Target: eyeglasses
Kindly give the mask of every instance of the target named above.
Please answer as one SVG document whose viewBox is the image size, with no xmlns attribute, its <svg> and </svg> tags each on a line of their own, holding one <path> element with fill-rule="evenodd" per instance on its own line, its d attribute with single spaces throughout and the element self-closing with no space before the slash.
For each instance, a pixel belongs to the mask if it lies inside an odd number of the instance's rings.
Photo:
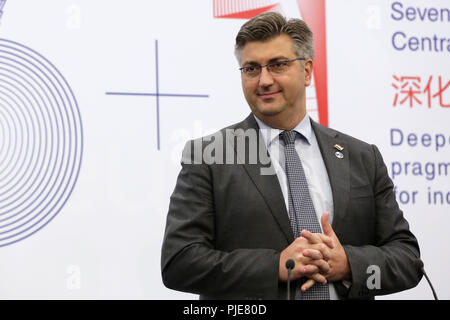
<svg viewBox="0 0 450 320">
<path fill-rule="evenodd" d="M 307 60 L 304 58 L 299 58 L 301 57 L 298 58 L 274 62 L 263 66 L 259 65 L 255 65 L 243 67 L 239 68 L 243 75 L 249 78 L 254 78 L 258 77 L 261 73 L 262 72 L 262 68 L 266 67 L 268 71 L 272 73 L 273 74 L 281 74 L 288 70 L 289 64 L 289 63 L 298 60 Z"/>
</svg>

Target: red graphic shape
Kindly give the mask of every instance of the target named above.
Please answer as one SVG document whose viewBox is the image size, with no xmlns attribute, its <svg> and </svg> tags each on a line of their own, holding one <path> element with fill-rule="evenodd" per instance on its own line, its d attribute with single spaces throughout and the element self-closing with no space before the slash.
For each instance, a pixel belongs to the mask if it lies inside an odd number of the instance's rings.
<svg viewBox="0 0 450 320">
<path fill-rule="evenodd" d="M 269 6 L 250 10 L 241 12 L 237 12 L 232 14 L 224 15 L 220 16 L 220 18 L 226 18 L 245 19 L 250 19 L 255 16 L 261 13 L 272 11 L 277 11 L 275 10 L 270 10 L 272 9 L 277 6 L 278 6 L 278 4 L 274 4 L 274 5 Z"/>
<path fill-rule="evenodd" d="M 280 12 L 280 5 L 277 3 L 270 3 L 273 1 L 265 0 L 252 0 L 248 1 L 236 0 L 213 0 L 213 12 L 215 18 L 221 18 L 244 19 L 250 19 L 259 14 L 264 12 L 275 11 Z"/>
<path fill-rule="evenodd" d="M 328 107 L 327 68 L 326 45 L 326 27 L 325 0 L 297 0 L 298 5 L 303 19 L 308 25 L 314 34 L 314 43 L 315 57 L 314 70 L 313 70 L 315 82 L 317 103 L 318 107 L 319 122 L 323 125 L 328 126 Z"/>
</svg>

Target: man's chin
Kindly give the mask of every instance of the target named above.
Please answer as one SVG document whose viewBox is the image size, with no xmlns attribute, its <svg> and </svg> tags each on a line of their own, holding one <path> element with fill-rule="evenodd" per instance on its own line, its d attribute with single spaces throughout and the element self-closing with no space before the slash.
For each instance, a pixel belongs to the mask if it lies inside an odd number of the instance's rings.
<svg viewBox="0 0 450 320">
<path fill-rule="evenodd" d="M 261 107 L 257 108 L 257 112 L 261 115 L 266 117 L 275 116 L 281 113 L 282 111 L 283 110 L 279 107 L 273 107 L 263 106 L 265 107 Z"/>
</svg>

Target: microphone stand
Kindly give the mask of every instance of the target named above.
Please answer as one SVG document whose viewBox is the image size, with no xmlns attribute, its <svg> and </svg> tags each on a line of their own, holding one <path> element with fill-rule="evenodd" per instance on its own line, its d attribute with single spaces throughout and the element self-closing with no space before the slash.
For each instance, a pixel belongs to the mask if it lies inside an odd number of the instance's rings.
<svg viewBox="0 0 450 320">
<path fill-rule="evenodd" d="M 294 267 L 295 267 L 295 263 L 292 259 L 288 259 L 286 262 L 287 274 L 287 300 L 290 300 L 290 282 L 291 272 Z"/>
</svg>

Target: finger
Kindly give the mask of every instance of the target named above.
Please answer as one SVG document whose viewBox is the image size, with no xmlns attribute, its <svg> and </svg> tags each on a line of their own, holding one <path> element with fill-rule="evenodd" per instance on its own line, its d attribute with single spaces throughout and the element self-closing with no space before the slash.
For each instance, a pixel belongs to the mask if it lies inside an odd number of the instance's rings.
<svg viewBox="0 0 450 320">
<path fill-rule="evenodd" d="M 318 234 L 319 237 L 322 241 L 324 243 L 331 249 L 333 249 L 335 247 L 334 242 L 332 238 L 324 234 Z"/>
<path fill-rule="evenodd" d="M 315 265 L 311 264 L 309 264 L 302 266 L 300 269 L 300 271 L 303 277 L 304 276 L 310 277 L 313 275 L 319 272 L 319 267 Z"/>
<path fill-rule="evenodd" d="M 307 250 L 315 250 L 320 251 L 324 259 L 328 261 L 331 257 L 331 250 L 327 245 L 323 243 L 318 243 L 320 244 L 315 244 L 311 246 L 312 247 Z"/>
<path fill-rule="evenodd" d="M 317 273 L 313 275 L 312 276 L 311 278 L 315 280 L 317 282 L 322 284 L 326 284 L 327 283 L 327 279 L 322 274 L 318 273 Z"/>
<path fill-rule="evenodd" d="M 308 257 L 314 260 L 321 259 L 323 259 L 323 255 L 322 254 L 319 250 L 310 249 L 306 249 L 301 253 L 306 257 Z"/>
<path fill-rule="evenodd" d="M 330 265 L 324 260 L 322 259 L 318 260 L 315 260 L 311 262 L 313 264 L 319 268 L 319 273 L 326 276 L 330 271 L 331 269 Z"/>
<path fill-rule="evenodd" d="M 308 290 L 310 288 L 315 284 L 315 280 L 311 279 L 309 279 L 302 285 L 301 289 L 303 293 L 304 292 Z"/>
<path fill-rule="evenodd" d="M 330 236 L 334 235 L 334 232 L 328 219 L 329 217 L 329 213 L 330 212 L 326 211 L 325 212 L 321 217 L 321 219 L 322 229 L 325 235 Z"/>
<path fill-rule="evenodd" d="M 322 242 L 318 234 L 311 233 L 311 232 L 305 229 L 301 231 L 301 233 L 302 237 L 306 238 L 311 244 L 315 244 L 320 243 Z"/>
</svg>

